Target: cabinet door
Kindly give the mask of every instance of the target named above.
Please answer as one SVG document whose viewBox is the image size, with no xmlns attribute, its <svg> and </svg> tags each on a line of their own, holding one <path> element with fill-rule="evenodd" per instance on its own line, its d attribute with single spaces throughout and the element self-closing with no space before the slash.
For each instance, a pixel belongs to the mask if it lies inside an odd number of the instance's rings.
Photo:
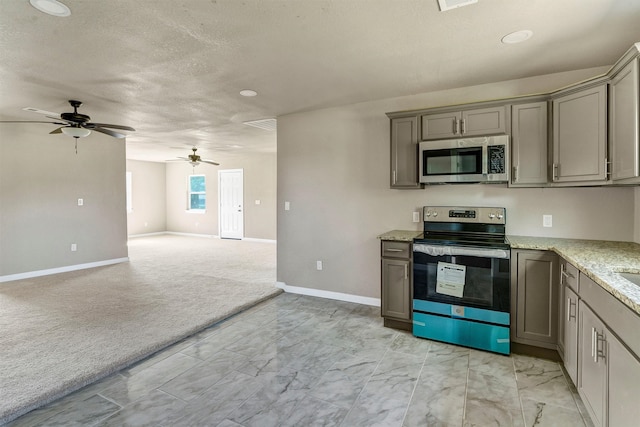
<svg viewBox="0 0 640 427">
<path fill-rule="evenodd" d="M 391 188 L 421 188 L 418 179 L 418 152 L 417 117 L 408 117 L 391 119 Z"/>
<path fill-rule="evenodd" d="M 421 118 L 422 134 L 422 140 L 427 140 L 442 139 L 454 137 L 461 135 L 460 130 L 462 115 L 460 112 L 450 112 L 452 113 L 447 113 L 423 115 Z"/>
<path fill-rule="evenodd" d="M 606 136 L 606 84 L 554 99 L 553 104 L 553 160 L 553 182 L 559 182 L 606 181 L 606 155 L 607 151 Z"/>
<path fill-rule="evenodd" d="M 564 337 L 563 341 L 564 343 L 564 365 L 574 385 L 577 384 L 578 360 L 578 297 L 569 286 L 564 286 L 563 317 L 560 323 L 564 325 L 563 331 Z"/>
<path fill-rule="evenodd" d="M 516 335 L 517 339 L 526 344 L 537 345 L 543 347 L 557 349 L 558 317 L 558 258 L 554 253 L 543 251 L 517 251 L 517 287 Z"/>
<path fill-rule="evenodd" d="M 602 323 L 583 301 L 579 301 L 579 358 L 578 381 L 577 387 L 580 395 L 595 426 L 598 427 L 605 426 L 606 416 L 607 363 L 606 365 L 607 343 L 606 328 Z"/>
<path fill-rule="evenodd" d="M 610 87 L 610 131 L 612 154 L 612 180 L 618 180 L 638 177 L 640 173 L 639 134 L 639 112 L 638 59 L 634 60 L 626 66 L 612 79 Z"/>
<path fill-rule="evenodd" d="M 548 153 L 547 148 L 548 136 L 547 123 L 547 101 L 512 106 L 512 163 L 513 167 L 511 183 L 519 185 L 534 184 L 547 184 L 547 175 Z"/>
<path fill-rule="evenodd" d="M 382 258 L 382 316 L 405 320 L 411 319 L 411 294 L 410 283 L 411 265 L 410 261 L 406 260 L 390 259 Z"/>
<path fill-rule="evenodd" d="M 640 361 L 621 344 L 614 336 L 610 335 L 608 339 L 608 407 L 607 411 L 608 415 L 608 425 L 612 427 L 625 426 L 637 426 L 640 419 Z"/>
<path fill-rule="evenodd" d="M 462 120 L 460 128 L 461 133 L 464 137 L 479 136 L 483 136 L 491 134 L 504 134 L 507 132 L 506 119 L 506 106 L 494 107 L 462 111 Z"/>
</svg>

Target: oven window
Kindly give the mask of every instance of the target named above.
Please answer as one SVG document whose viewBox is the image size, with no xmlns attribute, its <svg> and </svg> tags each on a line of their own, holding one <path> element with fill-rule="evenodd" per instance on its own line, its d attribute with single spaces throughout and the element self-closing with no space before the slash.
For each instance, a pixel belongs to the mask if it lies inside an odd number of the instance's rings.
<svg viewBox="0 0 640 427">
<path fill-rule="evenodd" d="M 427 150 L 423 151 L 423 170 L 422 172 L 424 176 L 437 175 L 482 174 L 482 147 L 471 147 L 469 148 L 459 148 L 432 150 Z"/>
<path fill-rule="evenodd" d="M 414 252 L 414 298 L 417 299 L 508 312 L 510 301 L 510 272 L 509 259 L 487 258 L 468 256 L 433 256 L 422 253 Z M 462 298 L 437 292 L 438 262 L 454 264 L 464 266 L 466 271 L 464 278 L 464 284 Z"/>
</svg>

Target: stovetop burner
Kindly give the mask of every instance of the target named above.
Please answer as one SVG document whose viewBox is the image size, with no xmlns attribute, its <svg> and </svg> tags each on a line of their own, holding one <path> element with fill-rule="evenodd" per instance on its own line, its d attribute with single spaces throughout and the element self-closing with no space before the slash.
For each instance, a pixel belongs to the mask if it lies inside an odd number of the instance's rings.
<svg viewBox="0 0 640 427">
<path fill-rule="evenodd" d="M 461 246 L 508 249 L 509 245 L 506 239 L 505 228 L 506 221 L 505 216 L 506 212 L 505 208 L 467 207 L 425 206 L 423 210 L 424 226 L 424 234 L 422 238 L 413 239 L 415 243 L 452 246 Z"/>
</svg>

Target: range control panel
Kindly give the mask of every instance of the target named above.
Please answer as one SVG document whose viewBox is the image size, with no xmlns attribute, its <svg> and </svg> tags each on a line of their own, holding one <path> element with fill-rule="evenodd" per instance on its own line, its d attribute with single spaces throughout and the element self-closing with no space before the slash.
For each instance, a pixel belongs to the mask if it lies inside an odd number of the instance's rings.
<svg viewBox="0 0 640 427">
<path fill-rule="evenodd" d="M 451 222 L 486 223 L 505 224 L 506 209 L 498 207 L 458 207 L 436 206 L 425 206 L 423 209 L 423 217 L 425 222 Z"/>
</svg>

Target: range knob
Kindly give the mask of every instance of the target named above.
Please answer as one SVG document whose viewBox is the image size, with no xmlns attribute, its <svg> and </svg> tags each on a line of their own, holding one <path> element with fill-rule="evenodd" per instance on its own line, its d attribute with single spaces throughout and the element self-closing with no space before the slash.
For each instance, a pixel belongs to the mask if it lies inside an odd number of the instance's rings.
<svg viewBox="0 0 640 427">
<path fill-rule="evenodd" d="M 431 215 L 431 211 L 426 211 L 425 215 L 426 217 L 430 217 Z"/>
<path fill-rule="evenodd" d="M 433 217 L 437 217 L 438 215 L 437 211 L 435 211 L 432 213 Z"/>
<path fill-rule="evenodd" d="M 499 213 L 498 215 L 497 213 L 497 218 L 500 219 L 501 219 L 505 216 L 504 215 Z"/>
<path fill-rule="evenodd" d="M 489 214 L 489 218 L 492 219 L 494 219 L 496 217 L 495 212 L 494 214 L 493 212 Z"/>
</svg>

